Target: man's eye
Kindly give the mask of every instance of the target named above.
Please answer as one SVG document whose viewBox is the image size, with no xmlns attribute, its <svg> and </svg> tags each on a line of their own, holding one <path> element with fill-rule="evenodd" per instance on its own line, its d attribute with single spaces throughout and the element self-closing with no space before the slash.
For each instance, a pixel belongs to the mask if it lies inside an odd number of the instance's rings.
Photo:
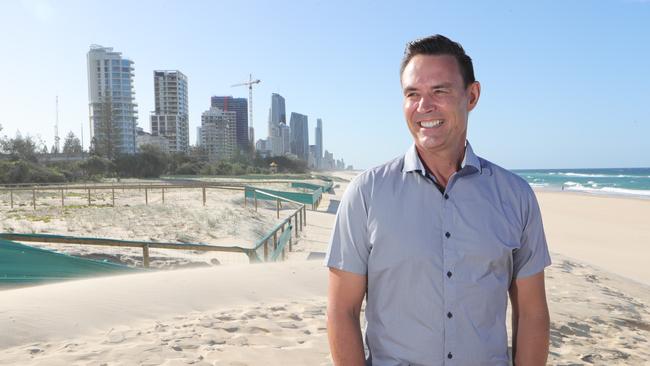
<svg viewBox="0 0 650 366">
<path fill-rule="evenodd" d="M 416 97 L 418 95 L 415 93 L 407 93 L 406 96 L 408 98 Z"/>
</svg>

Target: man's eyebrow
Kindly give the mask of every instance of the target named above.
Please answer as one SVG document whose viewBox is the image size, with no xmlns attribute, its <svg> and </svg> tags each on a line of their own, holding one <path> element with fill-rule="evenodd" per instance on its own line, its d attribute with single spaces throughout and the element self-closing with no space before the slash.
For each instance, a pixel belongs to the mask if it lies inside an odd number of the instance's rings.
<svg viewBox="0 0 650 366">
<path fill-rule="evenodd" d="M 435 85 L 430 88 L 431 90 L 442 89 L 447 89 L 451 88 L 453 84 L 450 82 L 443 82 L 443 83 Z M 417 91 L 417 88 L 412 86 L 408 86 L 403 89 L 403 93 L 405 94 L 413 91 Z"/>
<path fill-rule="evenodd" d="M 417 88 L 409 86 L 407 86 L 407 87 L 403 89 L 403 93 L 407 93 L 409 92 L 416 91 L 417 89 Z"/>
<path fill-rule="evenodd" d="M 452 85 L 452 83 L 448 82 L 446 82 L 441 84 L 435 85 L 430 89 L 437 89 L 450 88 Z"/>
</svg>

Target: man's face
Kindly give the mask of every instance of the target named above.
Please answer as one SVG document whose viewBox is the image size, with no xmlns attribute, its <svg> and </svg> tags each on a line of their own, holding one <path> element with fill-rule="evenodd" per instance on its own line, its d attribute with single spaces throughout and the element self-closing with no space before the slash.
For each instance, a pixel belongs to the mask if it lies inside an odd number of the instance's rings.
<svg viewBox="0 0 650 366">
<path fill-rule="evenodd" d="M 475 106 L 480 94 L 480 84 L 476 82 L 465 88 L 458 64 L 455 58 L 449 55 L 416 55 L 409 62 L 402 73 L 401 82 L 404 96 L 403 109 L 408 126 L 420 153 L 456 152 L 465 145 L 467 128 L 468 114 Z"/>
</svg>

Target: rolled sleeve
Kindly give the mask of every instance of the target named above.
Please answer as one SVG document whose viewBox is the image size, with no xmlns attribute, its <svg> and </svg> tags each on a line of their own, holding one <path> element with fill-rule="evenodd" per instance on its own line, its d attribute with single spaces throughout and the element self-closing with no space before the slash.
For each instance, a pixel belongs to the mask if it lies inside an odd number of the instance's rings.
<svg viewBox="0 0 650 366">
<path fill-rule="evenodd" d="M 359 177 L 351 182 L 343 196 L 339 206 L 326 257 L 324 262 L 325 266 L 363 275 L 367 275 L 367 267 L 370 248 L 368 237 L 367 220 L 367 207 L 361 190 L 359 185 L 360 181 Z"/>
<path fill-rule="evenodd" d="M 536 197 L 531 189 L 526 201 L 527 211 L 525 223 L 521 238 L 521 247 L 513 253 L 513 278 L 524 278 L 538 273 L 551 264 L 551 260 L 544 231 L 540 209 Z"/>
</svg>

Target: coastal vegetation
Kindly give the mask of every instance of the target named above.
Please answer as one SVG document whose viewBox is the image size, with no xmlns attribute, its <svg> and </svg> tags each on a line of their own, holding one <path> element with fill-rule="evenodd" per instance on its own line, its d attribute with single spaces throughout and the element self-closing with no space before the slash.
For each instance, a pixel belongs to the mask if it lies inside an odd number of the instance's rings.
<svg viewBox="0 0 650 366">
<path fill-rule="evenodd" d="M 40 139 L 18 133 L 12 138 L 4 136 L 0 138 L 0 184 L 33 183 L 56 183 L 86 181 L 96 181 L 106 178 L 157 178 L 163 175 L 208 176 L 237 176 L 255 174 L 272 174 L 271 163 L 276 163 L 276 172 L 294 174 L 308 172 L 307 164 L 303 161 L 288 157 L 263 158 L 259 154 L 237 153 L 233 159 L 225 160 L 210 160 L 205 152 L 200 149 L 194 149 L 187 154 L 178 153 L 168 154 L 151 145 L 141 146 L 139 153 L 118 155 L 110 159 L 101 156 L 95 151 L 83 151 L 79 139 L 71 132 L 65 137 L 61 152 L 54 149 L 48 151 L 47 147 Z"/>
</svg>

